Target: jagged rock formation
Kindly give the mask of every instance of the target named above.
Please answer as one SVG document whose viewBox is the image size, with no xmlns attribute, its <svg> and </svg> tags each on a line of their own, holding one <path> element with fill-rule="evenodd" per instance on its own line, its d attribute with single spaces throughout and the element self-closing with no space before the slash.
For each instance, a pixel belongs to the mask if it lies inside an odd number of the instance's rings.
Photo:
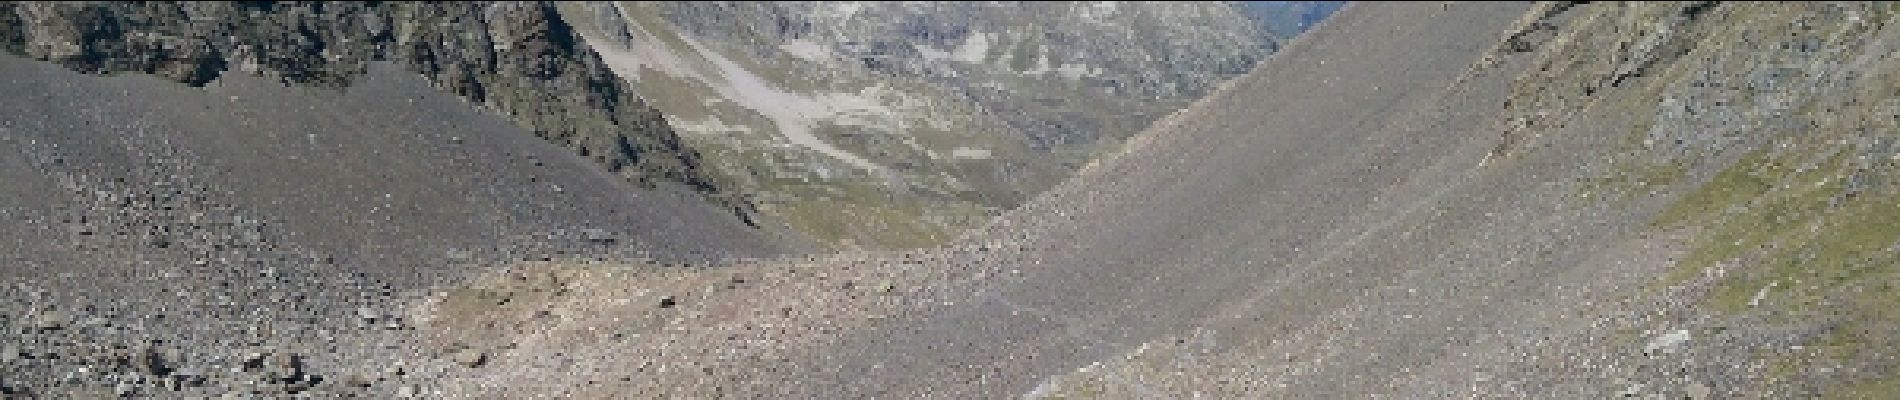
<svg viewBox="0 0 1900 400">
<path fill-rule="evenodd" d="M 654 110 L 626 88 L 554 12 L 552 4 L 539 2 L 456 3 L 98 2 L 0 2 L 0 45 L 9 51 L 91 73 L 144 72 L 200 87 L 229 72 L 248 73 L 298 85 L 346 88 L 375 61 L 394 61 L 421 75 L 440 88 L 508 116 L 541 137 L 562 144 L 628 178 L 648 184 L 675 183 L 722 198 L 717 178 L 701 170 L 699 155 L 683 143 Z"/>
<path fill-rule="evenodd" d="M 941 242 L 1048 187 L 1077 166 L 1268 56 L 1278 44 L 1232 3 L 1060 2 L 1020 3 L 735 2 L 565 2 L 563 12 L 606 59 L 700 148 L 773 218 L 818 239 L 848 247 L 910 247 Z"/>
</svg>

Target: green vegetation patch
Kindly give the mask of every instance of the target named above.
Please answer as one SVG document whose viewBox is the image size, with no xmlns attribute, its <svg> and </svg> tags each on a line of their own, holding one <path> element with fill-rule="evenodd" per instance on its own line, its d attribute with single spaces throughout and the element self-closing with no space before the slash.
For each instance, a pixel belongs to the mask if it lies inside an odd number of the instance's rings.
<svg viewBox="0 0 1900 400">
<path fill-rule="evenodd" d="M 953 201 L 931 202 L 927 199 L 916 201 L 901 201 L 874 184 L 866 182 L 834 185 L 842 191 L 805 192 L 795 188 L 786 188 L 792 195 L 793 200 L 777 206 L 768 212 L 781 218 L 794 229 L 810 238 L 844 247 L 883 249 L 917 248 L 938 245 L 951 239 L 959 232 L 975 224 L 983 214 L 981 207 L 971 204 Z"/>
<path fill-rule="evenodd" d="M 1887 365 L 1881 358 L 1900 345 L 1900 256 L 1900 193 L 1851 192 L 1847 186 L 1849 152 L 1820 150 L 1840 148 L 1818 140 L 1777 153 L 1762 151 L 1750 153 L 1654 219 L 1656 228 L 1700 228 L 1699 236 L 1667 281 L 1680 282 L 1722 262 L 1735 262 L 1701 304 L 1718 314 L 1756 313 L 1778 321 L 1799 324 L 1827 321 L 1828 333 L 1808 344 L 1816 353 L 1764 355 L 1772 360 L 1769 387 L 1796 381 L 1821 381 L 1830 398 L 1894 398 L 1896 378 L 1878 367 L 1847 373 L 1821 374 L 1815 371 L 1840 370 L 1843 365 Z"/>
<path fill-rule="evenodd" d="M 1678 182 L 1686 175 L 1686 167 L 1674 162 L 1658 163 L 1645 163 L 1634 161 L 1628 161 L 1617 166 L 1609 176 L 1584 183 L 1579 191 L 1587 197 L 1608 197 L 1615 201 L 1627 200 L 1633 196 L 1651 190 L 1658 190 Z"/>
<path fill-rule="evenodd" d="M 1900 398 L 1900 377 L 1895 377 L 1844 387 L 1826 394 L 1824 399 L 1855 400 L 1895 399 Z"/>
<path fill-rule="evenodd" d="M 1009 63 L 1011 70 L 1019 72 L 1029 71 L 1035 67 L 1041 55 L 1041 50 L 1039 44 L 1035 39 L 1026 37 L 1015 44 L 1012 49 Z"/>
</svg>

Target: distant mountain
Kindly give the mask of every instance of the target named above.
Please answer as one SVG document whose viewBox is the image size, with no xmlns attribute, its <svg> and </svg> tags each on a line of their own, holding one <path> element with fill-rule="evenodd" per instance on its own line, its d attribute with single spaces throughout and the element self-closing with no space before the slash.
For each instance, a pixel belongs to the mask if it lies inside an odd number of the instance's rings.
<svg viewBox="0 0 1900 400">
<path fill-rule="evenodd" d="M 585 3 L 245 3 L 0 3 L 0 43 L 6 50 L 90 73 L 146 72 L 190 85 L 204 85 L 232 73 L 259 75 L 298 86 L 347 87 L 374 61 L 391 61 L 472 103 L 508 116 L 524 127 L 637 183 L 689 187 L 756 226 L 826 246 L 888 248 L 938 244 L 1000 211 L 1016 206 L 1138 130 L 1211 91 L 1219 82 L 1245 72 L 1279 46 L 1258 21 L 1311 20 L 1313 7 L 1291 5 L 1249 10 L 1230 3 L 1063 2 L 1059 3 L 619 2 Z"/>
<path fill-rule="evenodd" d="M 1219 82 L 1245 72 L 1277 48 L 1277 42 L 1231 3 L 1053 2 L 1011 3 L 777 2 L 612 2 L 563 4 L 563 15 L 635 90 L 667 114 L 670 123 L 769 218 L 821 241 L 849 247 L 905 247 L 940 242 L 994 213 L 1014 207 L 1126 137 L 1211 91 Z M 1270 16 L 1279 11 L 1257 10 L 1254 16 Z"/>
<path fill-rule="evenodd" d="M 1258 22 L 1262 28 L 1281 38 L 1291 38 L 1302 33 L 1344 6 L 1347 1 L 1241 1 L 1236 3 L 1248 17 Z"/>
</svg>

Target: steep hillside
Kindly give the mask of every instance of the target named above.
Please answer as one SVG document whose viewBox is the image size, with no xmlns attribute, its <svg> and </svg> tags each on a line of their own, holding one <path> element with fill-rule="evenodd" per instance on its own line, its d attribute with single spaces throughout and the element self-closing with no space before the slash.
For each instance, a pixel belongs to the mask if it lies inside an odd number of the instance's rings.
<svg viewBox="0 0 1900 400">
<path fill-rule="evenodd" d="M 6 3 L 0 6 L 0 48 L 88 73 L 141 72 L 199 86 L 234 71 L 306 86 L 345 87 L 374 60 L 394 61 L 428 78 L 435 86 L 495 112 L 638 183 L 686 185 L 753 224 L 838 247 L 906 248 L 939 243 L 1055 183 L 1075 166 L 1272 52 L 1274 42 L 1232 4 L 1099 3 L 1082 4 L 714 3 L 573 3 L 563 16 L 552 3 L 101 3 Z"/>
<path fill-rule="evenodd" d="M 753 188 L 708 165 L 698 143 L 681 135 L 624 80 L 579 35 L 549 3 L 38 3 L 0 2 L 0 46 L 15 55 L 1 56 L 0 138 L 12 156 L 0 157 L 0 216 L 20 222 L 0 230 L 0 299 L 0 394 L 58 397 L 119 395 L 256 396 L 351 394 L 387 397 L 486 387 L 448 385 L 512 354 L 558 361 L 509 340 L 552 315 L 520 304 L 561 297 L 566 276 L 530 281 L 515 264 L 629 262 L 637 282 L 601 278 L 612 291 L 679 281 L 701 283 L 713 273 L 681 272 L 679 266 L 731 263 L 804 245 L 751 226 Z M 1061 167 L 1031 154 L 1029 138 L 997 136 L 998 148 L 946 148 L 954 159 L 987 160 L 1013 150 L 1016 164 L 971 167 L 1018 179 L 1022 173 L 1044 181 L 989 185 L 1001 201 L 926 204 L 910 194 L 940 189 L 894 174 L 868 191 L 845 186 L 846 195 L 906 199 L 909 210 L 808 205 L 804 215 L 827 219 L 804 225 L 856 230 L 830 236 L 889 239 L 876 245 L 912 245 L 947 238 L 953 227 L 973 224 L 915 210 L 960 207 L 943 214 L 971 218 L 1013 203 L 1062 174 Z M 1215 75 L 1141 76 L 1138 90 L 1182 98 L 1215 80 Z M 790 302 L 856 300 L 856 296 L 797 296 L 812 286 L 788 285 Z M 922 234 L 874 225 L 884 221 L 936 228 Z M 738 100 L 784 100 L 750 85 Z M 947 140 L 963 131 L 915 132 L 911 139 Z M 941 113 L 984 115 L 966 100 Z M 909 168 L 888 158 L 861 158 L 876 168 Z M 1034 83 L 1051 71 L 1034 69 L 1012 79 Z M 522 316 L 489 308 L 526 312 L 512 329 L 492 319 Z M 932 275 L 915 269 L 893 282 L 914 282 Z M 862 148 L 833 148 L 845 161 Z M 705 286 L 744 286 L 737 279 Z M 692 301 L 683 293 L 664 304 Z"/>
<path fill-rule="evenodd" d="M 1878 4 L 1749 4 L 1388 3 L 1350 6 L 1246 77 L 1132 140 L 1127 148 L 948 248 L 751 264 L 715 273 L 633 279 L 605 269 L 578 274 L 623 282 L 534 303 L 562 316 L 588 309 L 644 316 L 641 325 L 574 316 L 512 338 L 534 345 L 448 383 L 454 391 L 487 381 L 525 393 L 762 397 L 1310 398 L 1314 397 L 1697 398 L 1766 397 L 1890 398 L 1894 393 L 1896 244 L 1885 174 L 1896 166 L 1880 146 L 1893 131 L 1885 33 L 1894 14 Z M 603 373 L 581 377 L 536 373 L 555 364 Z M 666 293 L 675 302 L 616 302 L 620 295 Z M 442 320 L 467 325 L 470 313 L 434 311 Z"/>
<path fill-rule="evenodd" d="M 1160 392 L 1289 397 L 1310 393 L 1359 393 L 1422 397 L 1594 398 L 1891 398 L 1900 394 L 1900 318 L 1900 230 L 1895 230 L 1895 119 L 1894 6 L 1869 3 L 1616 3 L 1577 5 L 1545 2 L 1521 19 L 1509 39 L 1479 65 L 1500 65 L 1515 76 L 1494 129 L 1474 132 L 1498 142 L 1477 164 L 1412 215 L 1332 247 L 1309 272 L 1368 284 L 1365 268 L 1398 268 L 1397 279 L 1365 286 L 1354 300 L 1321 306 L 1295 299 L 1293 286 L 1274 288 L 1228 310 L 1168 339 L 1145 342 L 1130 353 L 1049 382 L 1038 393 L 1051 395 L 1140 396 Z M 1422 198 L 1400 192 L 1384 198 Z"/>
<path fill-rule="evenodd" d="M 298 86 L 348 87 L 375 61 L 392 61 L 426 77 L 436 87 L 506 116 L 543 138 L 565 146 L 627 178 L 650 185 L 666 183 L 686 186 L 710 195 L 717 201 L 738 206 L 714 176 L 700 169 L 701 157 L 682 143 L 657 112 L 629 90 L 594 53 L 587 49 L 546 2 L 428 4 L 399 2 L 369 3 L 0 2 L 0 48 L 88 73 L 146 72 L 197 87 L 234 73 L 267 77 Z"/>
<path fill-rule="evenodd" d="M 0 171 L 0 216 L 9 222 L 0 226 L 0 357 L 0 391 L 58 397 L 122 394 L 164 395 L 284 394 L 316 389 L 353 391 L 345 372 L 371 364 L 379 369 L 421 354 L 385 348 L 403 343 L 402 303 L 427 296 L 433 286 L 482 273 L 486 266 L 531 260 L 656 259 L 671 264 L 774 254 L 778 246 L 690 191 L 641 188 L 497 116 L 482 112 L 391 64 L 370 64 L 350 89 L 286 88 L 276 81 L 234 74 L 195 89 L 147 75 L 90 76 L 49 63 L 0 55 Z M 254 356 L 294 364 L 295 372 L 266 366 L 247 367 Z"/>
<path fill-rule="evenodd" d="M 1153 125 L 1069 178 L 945 246 L 916 250 L 734 260 L 704 269 L 644 258 L 609 233 L 559 234 L 616 208 L 619 228 L 718 212 L 641 193 L 636 205 L 604 178 L 539 185 L 554 176 L 583 180 L 579 160 L 427 90 L 420 79 L 371 66 L 367 78 L 392 80 L 342 91 L 280 91 L 267 81 L 240 76 L 199 91 L 136 76 L 94 79 L 45 64 L 5 58 L 1 107 L 22 111 L 0 126 L 0 138 L 24 155 L 0 158 L 6 217 L 27 221 L 0 230 L 17 284 L 3 288 L 0 390 L 70 397 L 117 392 L 200 395 L 359 394 L 384 397 L 949 398 L 1895 398 L 1900 388 L 1900 114 L 1900 62 L 1893 61 L 1899 7 L 1884 3 L 1616 3 L 1392 2 L 1351 4 L 1241 77 Z M 600 53 L 643 92 L 669 83 L 704 93 L 766 93 L 789 102 L 756 118 L 802 117 L 839 103 L 806 103 L 816 93 L 741 87 L 763 75 L 706 33 L 680 28 L 661 4 L 562 8 L 611 14 L 576 28 L 592 44 L 624 18 L 623 40 L 667 42 Z M 410 238 L 395 248 L 459 249 L 459 235 L 492 230 L 575 244 L 489 251 L 488 268 L 419 268 L 441 274 L 405 280 L 408 268 L 351 268 L 350 254 L 397 257 L 362 237 Z M 687 254 L 707 248 L 771 250 L 730 221 L 685 235 L 633 240 Z M 895 165 L 819 132 L 817 142 L 786 142 L 835 167 Z M 471 160 L 511 159 L 521 150 L 564 170 L 546 175 Z M 314 161 L 304 154 L 354 142 L 327 140 L 348 133 L 377 138 Z M 462 201 L 526 207 L 451 219 L 479 206 L 425 207 Z M 387 210 L 386 229 L 336 229 Z M 481 124 L 460 141 L 426 126 Z M 470 182 L 439 178 L 451 167 L 478 170 Z M 326 181 L 370 170 L 387 179 Z M 608 197 L 551 201 L 585 190 Z"/>
<path fill-rule="evenodd" d="M 1277 46 L 1230 3 L 1112 3 L 598 2 L 564 4 L 563 13 L 615 70 L 668 115 L 668 119 L 720 170 L 743 186 L 763 213 L 795 230 L 844 247 L 903 248 L 939 243 L 1044 189 L 1083 162 L 1254 64 Z"/>
</svg>

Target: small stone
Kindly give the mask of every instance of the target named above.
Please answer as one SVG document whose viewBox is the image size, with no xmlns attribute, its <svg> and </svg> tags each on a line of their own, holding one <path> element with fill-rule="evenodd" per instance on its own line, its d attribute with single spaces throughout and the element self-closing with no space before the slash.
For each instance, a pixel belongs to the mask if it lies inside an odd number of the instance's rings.
<svg viewBox="0 0 1900 400">
<path fill-rule="evenodd" d="M 1644 352 L 1647 355 L 1653 356 L 1661 354 L 1673 353 L 1692 339 L 1690 331 L 1686 330 L 1676 330 L 1671 332 L 1658 336 L 1645 345 Z"/>
<path fill-rule="evenodd" d="M 678 304 L 674 297 L 670 296 L 662 298 L 659 303 L 659 308 L 670 308 L 675 306 Z"/>
<path fill-rule="evenodd" d="M 261 368 L 266 358 L 269 354 L 261 352 L 252 352 L 245 356 L 242 364 L 244 369 L 250 369 Z"/>
<path fill-rule="evenodd" d="M 149 375 L 158 376 L 166 376 L 171 374 L 173 370 L 165 355 L 155 348 L 147 348 L 139 354 L 136 366 L 140 371 Z"/>
<path fill-rule="evenodd" d="M 374 380 L 359 374 L 351 374 L 344 377 L 343 384 L 347 386 L 361 388 L 367 388 L 373 385 Z"/>
<path fill-rule="evenodd" d="M 1688 397 L 1693 400 L 1711 399 L 1713 394 L 1713 389 L 1704 384 L 1698 382 L 1689 384 L 1685 389 L 1685 391 Z"/>
<path fill-rule="evenodd" d="M 38 314 L 34 320 L 34 326 L 41 330 L 56 330 L 64 328 L 69 322 L 68 318 L 63 312 L 47 310 Z"/>
<path fill-rule="evenodd" d="M 585 241 L 601 244 L 611 244 L 616 242 L 616 238 L 610 233 L 604 230 L 591 228 L 582 230 L 582 233 Z"/>
<path fill-rule="evenodd" d="M 357 309 L 357 316 L 367 322 L 372 322 L 381 317 L 381 314 L 374 309 L 369 307 L 361 307 Z"/>
<path fill-rule="evenodd" d="M 481 366 L 486 360 L 486 356 L 485 352 L 480 351 L 473 349 L 464 349 L 455 353 L 452 357 L 455 362 L 464 366 L 472 368 Z"/>
<path fill-rule="evenodd" d="M 418 391 L 416 387 L 411 385 L 400 386 L 396 391 L 395 396 L 399 398 L 412 398 L 416 396 Z"/>
<path fill-rule="evenodd" d="M 301 357 L 295 354 L 284 354 L 274 358 L 274 372 L 281 372 L 285 378 L 297 378 L 303 376 L 303 361 Z"/>
</svg>

